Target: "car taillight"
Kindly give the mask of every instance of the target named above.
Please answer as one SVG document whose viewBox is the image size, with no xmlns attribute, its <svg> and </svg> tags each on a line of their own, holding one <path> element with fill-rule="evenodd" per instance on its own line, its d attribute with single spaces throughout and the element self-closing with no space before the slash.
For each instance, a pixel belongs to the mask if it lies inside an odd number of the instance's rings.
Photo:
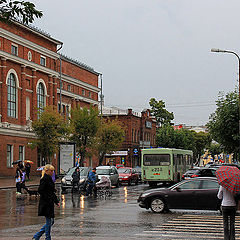
<svg viewBox="0 0 240 240">
<path fill-rule="evenodd" d="M 182 176 L 182 179 L 184 179 L 184 173 Z"/>
<path fill-rule="evenodd" d="M 200 176 L 195 174 L 191 176 L 192 178 L 197 177 L 198 177 Z"/>
</svg>

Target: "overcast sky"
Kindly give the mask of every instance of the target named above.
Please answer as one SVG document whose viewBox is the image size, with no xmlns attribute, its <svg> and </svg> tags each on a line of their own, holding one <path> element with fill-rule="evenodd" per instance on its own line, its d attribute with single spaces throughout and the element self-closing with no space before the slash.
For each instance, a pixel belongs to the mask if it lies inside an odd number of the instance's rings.
<svg viewBox="0 0 240 240">
<path fill-rule="evenodd" d="M 233 91 L 238 81 L 238 62 L 236 56 L 229 54 L 211 53 L 210 48 L 218 48 L 232 50 L 240 54 L 240 29 L 239 24 L 240 0 L 234 0 L 32 0 L 38 9 L 42 10 L 44 15 L 40 20 L 36 20 L 34 25 L 50 33 L 52 37 L 60 40 L 64 43 L 62 52 L 68 56 L 87 64 L 103 74 L 103 93 L 105 97 L 105 106 L 116 106 L 124 109 L 131 108 L 136 112 L 148 107 L 150 98 L 154 98 L 165 101 L 167 109 L 175 114 L 175 124 L 199 125 L 206 124 L 211 113 L 215 111 L 215 101 L 220 90 L 226 92 Z"/>
</svg>

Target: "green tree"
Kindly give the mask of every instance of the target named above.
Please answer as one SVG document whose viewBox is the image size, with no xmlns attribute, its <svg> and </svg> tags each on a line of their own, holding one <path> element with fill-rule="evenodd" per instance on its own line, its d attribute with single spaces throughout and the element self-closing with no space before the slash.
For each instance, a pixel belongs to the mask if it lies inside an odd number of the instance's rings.
<svg viewBox="0 0 240 240">
<path fill-rule="evenodd" d="M 208 146 L 208 150 L 214 160 L 214 156 L 217 155 L 218 155 L 223 152 L 222 146 L 220 144 L 216 143 L 211 143 L 209 147 Z"/>
<path fill-rule="evenodd" d="M 204 154 L 204 150 L 206 150 L 210 145 L 212 140 L 209 133 L 202 132 L 196 133 L 198 132 L 194 132 L 195 149 L 194 154 L 195 154 L 195 158 L 199 161 L 201 156 L 202 155 Z"/>
<path fill-rule="evenodd" d="M 62 117 L 56 110 L 51 107 L 47 107 L 39 116 L 39 119 L 33 121 L 32 125 L 33 131 L 36 135 L 36 139 L 32 141 L 32 148 L 36 148 L 37 147 L 40 152 L 46 163 L 51 163 L 51 158 L 54 153 L 59 149 L 59 142 L 62 141 L 67 138 L 67 137 L 69 133 L 69 129 L 68 125 Z"/>
<path fill-rule="evenodd" d="M 223 148 L 224 152 L 233 153 L 236 155 L 239 151 L 239 129 L 238 131 L 239 123 L 239 103 L 237 90 L 234 91 L 229 93 L 227 93 L 224 97 L 224 93 L 219 93 L 218 99 L 216 102 L 217 108 L 215 112 L 210 115 L 210 120 L 207 125 L 210 133 L 213 139 L 220 144 Z"/>
<path fill-rule="evenodd" d="M 165 102 L 161 100 L 159 101 L 158 102 L 155 98 L 151 98 L 149 102 L 149 104 L 151 108 L 151 112 L 156 119 L 158 126 L 167 125 L 165 124 L 170 125 L 168 124 L 172 125 L 171 122 L 174 118 L 174 114 L 169 112 L 165 109 Z"/>
<path fill-rule="evenodd" d="M 81 160 L 81 164 L 82 164 L 86 156 L 86 155 L 91 147 L 94 140 L 97 132 L 100 125 L 99 111 L 91 106 L 90 109 L 89 109 L 85 107 L 83 109 L 79 108 L 76 108 L 72 110 L 71 115 L 71 129 L 72 133 L 71 140 L 75 142 L 76 144 L 76 148 L 80 155 Z"/>
<path fill-rule="evenodd" d="M 172 148 L 183 149 L 191 150 L 193 151 L 194 159 L 198 159 L 199 161 L 200 156 L 204 153 L 204 149 L 210 144 L 211 140 L 209 134 L 201 132 L 199 133 L 185 129 L 175 130 L 172 126 L 168 125 L 164 125 L 157 130 L 156 138 L 156 142 L 158 147 Z"/>
<path fill-rule="evenodd" d="M 33 22 L 35 17 L 37 18 L 41 18 L 43 14 L 42 13 L 42 12 L 36 9 L 34 4 L 30 2 L 26 1 L 5 0 L 4 0 L 0 0 L 0 21 L 2 21 L 6 22 L 10 20 L 16 20 L 20 21 L 24 24 L 28 24 Z"/>
<path fill-rule="evenodd" d="M 121 123 L 117 120 L 110 121 L 109 119 L 106 121 L 102 121 L 102 123 L 98 130 L 95 140 L 95 142 L 94 147 L 97 152 L 99 159 L 99 165 L 102 165 L 103 160 L 105 156 L 105 154 L 109 154 L 113 151 L 119 150 L 119 148 L 124 140 L 125 131 Z"/>
</svg>

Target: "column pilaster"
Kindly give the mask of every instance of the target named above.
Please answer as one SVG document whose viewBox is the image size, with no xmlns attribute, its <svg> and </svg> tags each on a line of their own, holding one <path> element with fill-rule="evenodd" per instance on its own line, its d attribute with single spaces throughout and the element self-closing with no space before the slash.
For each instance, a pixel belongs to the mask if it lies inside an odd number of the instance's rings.
<svg viewBox="0 0 240 240">
<path fill-rule="evenodd" d="M 26 67 L 27 66 L 23 65 L 21 67 L 21 89 L 22 87 L 21 92 L 21 102 L 20 115 L 19 113 L 20 117 L 21 125 L 26 125 L 26 74 L 25 76 L 26 72 Z"/>
<path fill-rule="evenodd" d="M 7 75 L 6 68 L 6 58 L 1 58 L 1 67 L 2 65 L 1 70 L 2 88 L 1 105 L 2 122 L 7 122 L 7 91 L 6 76 L 7 78 L 6 73 Z"/>
</svg>

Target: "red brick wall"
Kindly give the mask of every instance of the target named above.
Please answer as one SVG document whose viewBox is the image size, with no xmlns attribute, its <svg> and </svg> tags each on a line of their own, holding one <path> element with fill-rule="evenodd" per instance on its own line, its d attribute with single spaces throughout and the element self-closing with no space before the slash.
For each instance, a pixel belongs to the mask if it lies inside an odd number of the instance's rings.
<svg viewBox="0 0 240 240">
<path fill-rule="evenodd" d="M 26 29 L 25 28 L 15 24 L 8 24 L 0 22 L 0 27 L 8 31 L 21 37 L 34 43 L 44 47 L 52 51 L 56 52 L 58 46 L 51 41 L 50 41 Z"/>
<path fill-rule="evenodd" d="M 28 146 L 28 142 L 32 140 L 15 136 L 11 136 L 1 135 L 0 140 L 0 144 L 1 148 L 0 155 L 1 162 L 0 167 L 0 176 L 15 176 L 15 171 L 16 171 L 14 166 L 10 168 L 8 167 L 7 166 L 7 144 L 12 145 L 13 147 L 13 161 L 17 161 L 19 158 L 19 146 L 24 146 L 25 148 L 25 159 L 33 161 L 35 163 L 32 165 L 32 169 L 35 170 L 37 169 L 36 162 L 37 164 L 37 154 L 36 150 L 31 150 Z"/>
</svg>

